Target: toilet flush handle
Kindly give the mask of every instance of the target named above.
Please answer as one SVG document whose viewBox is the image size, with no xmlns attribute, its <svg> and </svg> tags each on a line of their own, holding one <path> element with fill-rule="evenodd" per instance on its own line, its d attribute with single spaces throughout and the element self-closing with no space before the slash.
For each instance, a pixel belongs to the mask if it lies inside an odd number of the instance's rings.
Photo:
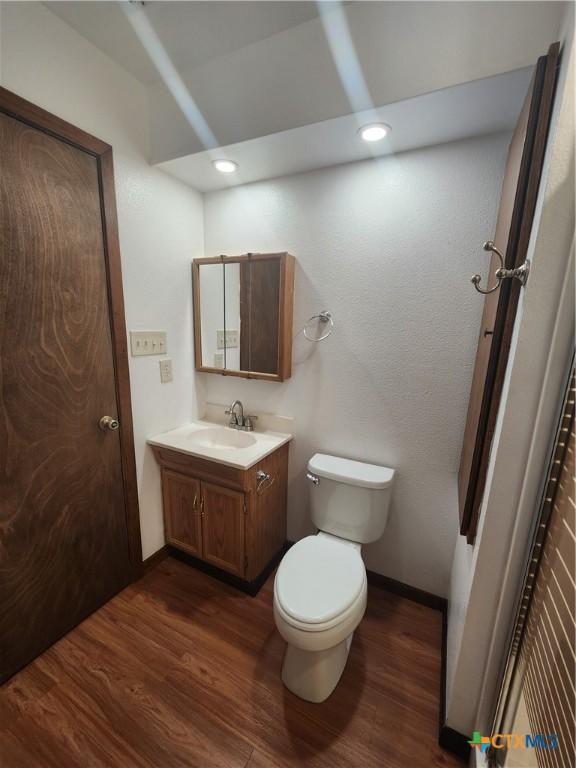
<svg viewBox="0 0 576 768">
<path fill-rule="evenodd" d="M 320 478 L 312 473 L 311 472 L 307 472 L 306 474 L 306 478 L 312 482 L 313 484 L 317 486 L 320 482 Z"/>
</svg>

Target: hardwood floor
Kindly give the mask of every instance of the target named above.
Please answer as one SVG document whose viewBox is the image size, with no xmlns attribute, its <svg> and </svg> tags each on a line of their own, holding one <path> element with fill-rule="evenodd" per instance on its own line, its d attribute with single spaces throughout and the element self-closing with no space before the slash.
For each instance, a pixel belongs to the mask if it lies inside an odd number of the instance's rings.
<svg viewBox="0 0 576 768">
<path fill-rule="evenodd" d="M 74 767 L 139 768 L 282 768 L 302 765 L 317 768 L 420 768 L 461 766 L 459 761 L 436 745 L 440 680 L 441 613 L 371 586 L 366 614 L 354 638 L 347 666 L 336 692 L 323 705 L 308 704 L 289 693 L 281 684 L 280 673 L 284 644 L 275 628 L 272 612 L 273 576 L 254 599 L 170 558 L 121 593 L 0 688 L 0 767 L 5 768 L 70 768 Z"/>
</svg>

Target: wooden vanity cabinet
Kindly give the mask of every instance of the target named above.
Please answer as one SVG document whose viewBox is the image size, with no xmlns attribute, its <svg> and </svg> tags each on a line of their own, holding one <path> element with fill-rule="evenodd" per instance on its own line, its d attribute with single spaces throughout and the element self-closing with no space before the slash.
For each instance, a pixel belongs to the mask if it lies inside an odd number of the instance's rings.
<svg viewBox="0 0 576 768">
<path fill-rule="evenodd" d="M 246 470 L 195 457 L 166 448 L 153 446 L 153 450 L 161 469 L 164 520 L 166 541 L 175 554 L 182 553 L 187 561 L 248 591 L 255 595 L 286 549 L 286 513 L 288 448 L 286 444 Z M 259 492 L 257 476 L 259 470 L 269 474 L 274 482 L 262 484 Z"/>
<path fill-rule="evenodd" d="M 202 482 L 202 534 L 203 550 L 202 557 L 206 562 L 242 578 L 245 576 L 246 562 L 245 531 L 247 511 L 245 493 L 210 483 Z"/>
</svg>

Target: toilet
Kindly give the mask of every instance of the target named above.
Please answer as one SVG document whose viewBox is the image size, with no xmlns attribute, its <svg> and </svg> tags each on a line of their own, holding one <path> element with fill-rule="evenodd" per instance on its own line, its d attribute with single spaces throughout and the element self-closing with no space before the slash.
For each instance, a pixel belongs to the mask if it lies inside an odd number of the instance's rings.
<svg viewBox="0 0 576 768">
<path fill-rule="evenodd" d="M 366 570 L 361 555 L 361 545 L 378 540 L 382 535 L 386 524 L 395 472 L 389 468 L 323 454 L 316 454 L 309 460 L 307 477 L 310 482 L 312 520 L 318 529 L 318 533 L 300 540 L 289 549 L 280 563 L 274 582 L 274 615 L 277 628 L 287 644 L 282 670 L 282 681 L 287 688 L 302 699 L 318 704 L 328 698 L 335 688 L 345 667 L 354 631 L 365 613 L 367 594 Z"/>
</svg>

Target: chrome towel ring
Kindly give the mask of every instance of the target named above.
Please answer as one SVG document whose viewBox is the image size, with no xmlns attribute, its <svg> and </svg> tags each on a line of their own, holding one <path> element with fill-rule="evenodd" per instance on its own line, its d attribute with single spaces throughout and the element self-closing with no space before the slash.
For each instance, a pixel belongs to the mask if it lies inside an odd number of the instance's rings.
<svg viewBox="0 0 576 768">
<path fill-rule="evenodd" d="M 258 495 L 260 495 L 274 484 L 275 478 L 268 473 L 262 470 L 258 470 L 256 473 L 257 484 L 256 491 Z"/>
<path fill-rule="evenodd" d="M 500 287 L 502 280 L 507 279 L 515 278 L 519 280 L 524 287 L 528 279 L 530 268 L 530 262 L 527 258 L 523 264 L 516 268 L 512 269 L 508 269 L 504 268 L 504 258 L 501 253 L 495 245 L 493 241 L 486 241 L 483 246 L 484 251 L 495 253 L 500 262 L 500 266 L 494 274 L 497 281 L 495 285 L 491 288 L 483 289 L 478 286 L 481 280 L 481 275 L 477 274 L 472 276 L 471 281 L 478 292 L 485 295 L 494 292 Z"/>
<path fill-rule="evenodd" d="M 330 336 L 334 327 L 334 323 L 332 313 L 328 311 L 322 311 L 321 313 L 311 316 L 307 321 L 303 329 L 303 334 L 308 341 L 317 342 L 324 340 Z M 307 332 L 307 326 L 315 320 L 317 320 L 322 324 L 327 324 L 327 330 L 318 337 L 316 338 L 309 336 Z"/>
</svg>

